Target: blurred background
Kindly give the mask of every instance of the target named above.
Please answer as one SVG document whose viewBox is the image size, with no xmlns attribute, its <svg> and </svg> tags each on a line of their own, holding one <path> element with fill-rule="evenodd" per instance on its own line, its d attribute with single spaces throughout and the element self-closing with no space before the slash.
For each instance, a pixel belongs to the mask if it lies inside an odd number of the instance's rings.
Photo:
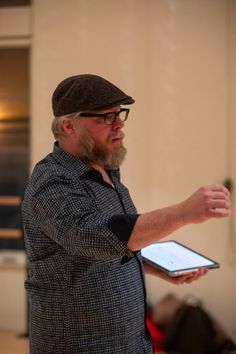
<svg viewBox="0 0 236 354">
<path fill-rule="evenodd" d="M 57 84 L 67 76 L 84 73 L 98 74 L 111 81 L 136 99 L 125 128 L 128 156 L 122 167 L 123 182 L 127 185 L 140 213 L 181 201 L 203 184 L 216 183 L 225 183 L 232 191 L 233 212 L 231 218 L 226 220 L 213 220 L 201 225 L 191 225 L 169 236 L 221 263 L 220 269 L 211 271 L 205 278 L 193 284 L 176 287 L 151 276 L 147 277 L 148 302 L 153 306 L 167 293 L 172 292 L 182 299 L 190 295 L 200 299 L 206 308 L 221 324 L 230 337 L 236 340 L 236 276 L 236 246 L 235 205 L 236 199 L 233 189 L 236 179 L 236 14 L 236 0 L 25 0 L 0 0 L 0 343 L 4 344 L 1 354 L 13 353 L 10 336 L 18 337 L 19 341 L 16 353 L 27 354 L 27 299 L 24 288 L 24 281 L 27 270 L 23 239 L 20 208 L 22 198 L 29 174 L 36 162 L 52 150 L 53 137 L 50 130 L 52 118 L 51 95 Z"/>
</svg>

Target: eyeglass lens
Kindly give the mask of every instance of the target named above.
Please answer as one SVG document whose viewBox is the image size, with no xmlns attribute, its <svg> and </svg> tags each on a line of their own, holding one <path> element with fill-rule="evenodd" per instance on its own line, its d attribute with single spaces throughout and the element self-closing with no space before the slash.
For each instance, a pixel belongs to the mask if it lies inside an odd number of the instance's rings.
<svg viewBox="0 0 236 354">
<path fill-rule="evenodd" d="M 106 117 L 104 117 L 105 119 L 105 123 L 108 125 L 112 125 L 115 121 L 117 117 L 118 119 L 118 116 L 121 121 L 125 121 L 127 119 L 129 111 L 127 110 L 122 110 L 119 112 L 113 112 L 103 115 Z"/>
</svg>

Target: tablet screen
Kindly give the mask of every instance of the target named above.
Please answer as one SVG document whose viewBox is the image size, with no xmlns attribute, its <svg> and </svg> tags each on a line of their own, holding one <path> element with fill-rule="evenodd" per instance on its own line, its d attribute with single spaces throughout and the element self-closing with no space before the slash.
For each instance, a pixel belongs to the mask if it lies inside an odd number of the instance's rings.
<svg viewBox="0 0 236 354">
<path fill-rule="evenodd" d="M 159 242 L 146 247 L 141 250 L 142 257 L 153 265 L 155 265 L 165 271 L 170 275 L 175 276 L 190 272 L 201 267 L 214 268 L 218 268 L 220 264 L 198 253 L 179 243 L 175 241 L 165 241 L 163 242 Z"/>
</svg>

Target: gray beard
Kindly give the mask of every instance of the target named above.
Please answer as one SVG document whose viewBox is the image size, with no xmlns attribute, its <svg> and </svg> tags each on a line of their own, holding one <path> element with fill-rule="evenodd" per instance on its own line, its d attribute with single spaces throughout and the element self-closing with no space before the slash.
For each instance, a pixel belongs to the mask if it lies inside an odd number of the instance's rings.
<svg viewBox="0 0 236 354">
<path fill-rule="evenodd" d="M 96 164 L 102 166 L 105 170 L 113 169 L 117 169 L 121 164 L 124 160 L 127 152 L 126 148 L 122 144 L 112 153 L 106 150 L 105 148 L 97 146 L 94 140 L 88 131 L 81 127 L 80 136 L 80 144 L 78 153 L 81 160 L 88 165 L 92 164 Z"/>
</svg>

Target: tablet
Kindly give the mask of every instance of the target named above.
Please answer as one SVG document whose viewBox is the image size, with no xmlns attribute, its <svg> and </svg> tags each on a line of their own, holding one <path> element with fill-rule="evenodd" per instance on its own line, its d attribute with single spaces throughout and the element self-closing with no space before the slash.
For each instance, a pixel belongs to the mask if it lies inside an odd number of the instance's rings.
<svg viewBox="0 0 236 354">
<path fill-rule="evenodd" d="M 219 263 L 213 260 L 208 258 L 201 254 L 189 248 L 178 242 L 174 241 L 163 241 L 148 246 L 142 249 L 141 252 L 142 258 L 153 266 L 156 267 L 169 275 L 169 276 L 174 277 L 182 275 L 191 272 L 195 271 L 200 268 L 203 267 L 210 269 L 219 268 Z"/>
</svg>

